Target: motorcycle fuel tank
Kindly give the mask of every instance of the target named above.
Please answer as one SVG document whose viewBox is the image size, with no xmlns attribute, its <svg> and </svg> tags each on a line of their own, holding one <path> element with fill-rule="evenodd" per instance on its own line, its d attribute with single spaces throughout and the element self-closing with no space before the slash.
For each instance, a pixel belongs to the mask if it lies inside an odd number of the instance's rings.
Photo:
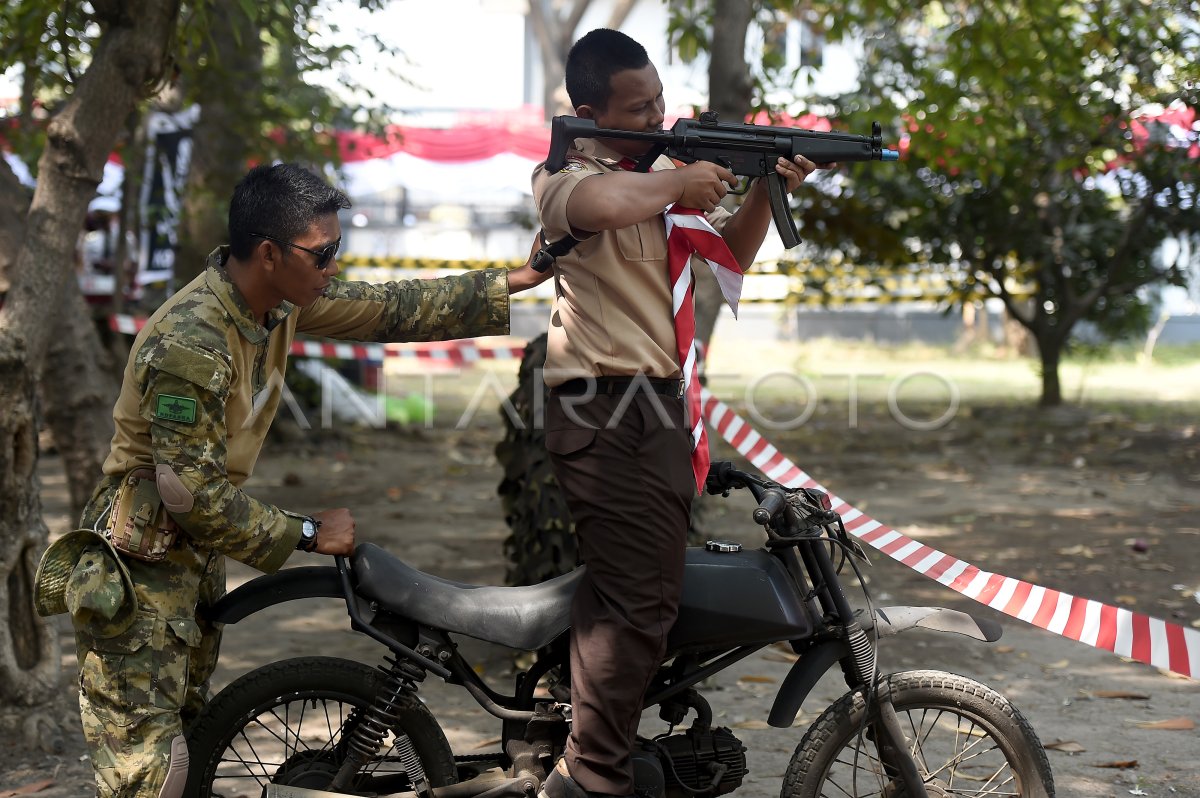
<svg viewBox="0 0 1200 798">
<path fill-rule="evenodd" d="M 668 639 L 668 653 L 673 654 L 685 650 L 710 649 L 805 638 L 813 633 L 813 620 L 798 594 L 796 585 L 781 563 L 764 550 L 713 551 L 702 548 L 688 548 L 679 615 Z"/>
</svg>

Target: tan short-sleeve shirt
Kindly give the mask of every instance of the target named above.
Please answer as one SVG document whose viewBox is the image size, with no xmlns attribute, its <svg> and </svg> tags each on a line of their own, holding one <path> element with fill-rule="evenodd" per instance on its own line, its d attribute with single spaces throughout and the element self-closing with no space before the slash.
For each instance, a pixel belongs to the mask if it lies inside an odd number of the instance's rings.
<svg viewBox="0 0 1200 798">
<path fill-rule="evenodd" d="M 677 357 L 667 259 L 665 223 L 661 213 L 629 227 L 599 232 L 585 239 L 555 262 L 556 293 L 549 328 L 545 380 L 552 387 L 574 377 L 630 376 L 640 374 L 653 378 L 679 378 L 681 372 Z M 539 164 L 532 177 L 534 199 L 547 241 L 556 241 L 572 233 L 565 210 L 572 192 L 584 179 L 616 170 L 621 156 L 596 140 L 580 139 L 569 153 L 564 169 L 550 175 Z M 720 231 L 730 214 L 720 207 L 707 218 Z M 676 168 L 669 158 L 659 157 L 653 169 Z"/>
</svg>

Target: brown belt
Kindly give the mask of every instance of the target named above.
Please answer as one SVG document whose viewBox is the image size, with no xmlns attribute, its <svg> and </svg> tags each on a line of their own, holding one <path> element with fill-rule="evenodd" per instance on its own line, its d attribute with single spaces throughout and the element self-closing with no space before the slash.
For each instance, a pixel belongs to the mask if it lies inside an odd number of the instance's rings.
<svg viewBox="0 0 1200 798">
<path fill-rule="evenodd" d="M 648 390 L 659 395 L 677 397 L 683 397 L 684 384 L 683 380 L 639 377 L 599 377 L 597 378 L 574 378 L 552 388 L 550 393 L 558 395 L 620 395 L 632 390 L 644 391 Z"/>
</svg>

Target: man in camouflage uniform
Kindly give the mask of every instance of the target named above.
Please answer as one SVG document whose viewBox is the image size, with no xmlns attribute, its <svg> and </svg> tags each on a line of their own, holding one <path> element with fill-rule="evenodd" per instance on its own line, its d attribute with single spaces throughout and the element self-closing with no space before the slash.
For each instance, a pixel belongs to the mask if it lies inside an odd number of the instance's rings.
<svg viewBox="0 0 1200 798">
<path fill-rule="evenodd" d="M 205 622 L 196 611 L 225 594 L 225 554 L 268 574 L 278 570 L 300 543 L 306 551 L 349 555 L 354 544 L 354 521 L 348 509 L 325 510 L 307 517 L 255 500 L 239 488 L 249 477 L 279 403 L 283 369 L 295 334 L 379 342 L 433 340 L 506 333 L 509 315 L 508 294 L 544 279 L 526 266 L 508 275 L 502 270 L 482 270 L 439 279 L 370 284 L 334 281 L 341 234 L 337 211 L 350 206 L 346 196 L 294 164 L 255 168 L 235 187 L 229 214 L 229 245 L 211 253 L 205 272 L 155 311 L 133 345 L 114 412 L 116 430 L 101 480 L 82 517 L 82 527 L 104 530 L 119 485 L 134 468 L 159 467 L 158 488 L 180 532 L 162 560 L 153 563 L 120 554 L 136 593 L 136 611 L 123 618 L 104 603 L 123 594 L 101 540 L 84 550 L 67 589 L 66 604 L 73 616 L 79 658 L 81 715 L 100 797 L 173 798 L 181 796 L 188 763 L 182 728 L 202 709 L 217 658 L 221 629 Z"/>
</svg>

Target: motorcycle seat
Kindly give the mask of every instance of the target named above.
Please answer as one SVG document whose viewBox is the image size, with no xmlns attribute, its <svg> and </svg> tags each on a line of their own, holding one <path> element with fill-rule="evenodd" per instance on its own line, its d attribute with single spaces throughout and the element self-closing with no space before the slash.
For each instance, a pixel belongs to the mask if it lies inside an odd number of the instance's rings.
<svg viewBox="0 0 1200 798">
<path fill-rule="evenodd" d="M 351 561 L 358 595 L 378 603 L 383 608 L 424 625 L 516 649 L 530 651 L 542 648 L 569 628 L 571 599 L 584 572 L 583 567 L 537 585 L 517 587 L 481 586 L 457 582 L 428 574 L 411 567 L 391 553 L 371 543 L 357 545 Z"/>
</svg>

